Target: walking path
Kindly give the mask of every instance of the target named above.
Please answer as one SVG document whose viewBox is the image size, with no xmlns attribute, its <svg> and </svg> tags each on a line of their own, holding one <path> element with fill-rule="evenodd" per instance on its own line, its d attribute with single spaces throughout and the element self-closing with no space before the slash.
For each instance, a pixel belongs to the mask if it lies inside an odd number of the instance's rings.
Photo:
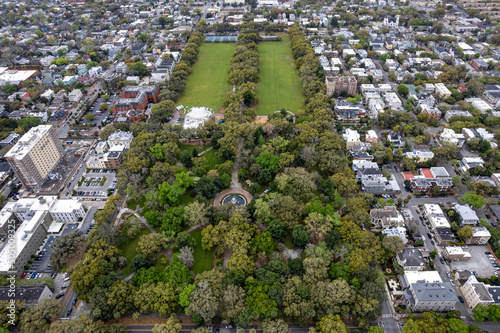
<svg viewBox="0 0 500 333">
<path fill-rule="evenodd" d="M 122 214 L 129 213 L 130 213 L 136 216 L 151 232 L 152 233 L 157 233 L 149 224 L 146 219 L 141 216 L 134 210 L 127 208 L 121 208 L 119 213 L 116 219 L 116 221 L 120 221 Z"/>
<path fill-rule="evenodd" d="M 211 147 L 199 153 L 198 156 L 200 156 L 209 151 L 213 149 L 213 147 Z"/>
</svg>

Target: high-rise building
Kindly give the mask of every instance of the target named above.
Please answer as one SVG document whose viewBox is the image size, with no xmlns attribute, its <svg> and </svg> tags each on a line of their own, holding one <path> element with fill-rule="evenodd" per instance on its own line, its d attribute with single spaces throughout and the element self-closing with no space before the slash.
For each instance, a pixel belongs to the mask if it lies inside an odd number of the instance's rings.
<svg viewBox="0 0 500 333">
<path fill-rule="evenodd" d="M 61 143 L 58 138 L 55 130 L 52 125 L 40 125 L 32 129 L 20 138 L 16 144 L 5 156 L 11 167 L 26 189 L 33 192 L 39 190 L 45 180 L 53 169 L 59 162 L 64 154 L 64 150 Z"/>
<path fill-rule="evenodd" d="M 339 94 L 345 91 L 347 94 L 352 96 L 356 94 L 357 86 L 357 79 L 353 76 L 338 76 L 334 77 L 332 76 L 328 76 L 325 78 L 327 90 L 327 95 L 331 97 L 336 91 Z"/>
</svg>

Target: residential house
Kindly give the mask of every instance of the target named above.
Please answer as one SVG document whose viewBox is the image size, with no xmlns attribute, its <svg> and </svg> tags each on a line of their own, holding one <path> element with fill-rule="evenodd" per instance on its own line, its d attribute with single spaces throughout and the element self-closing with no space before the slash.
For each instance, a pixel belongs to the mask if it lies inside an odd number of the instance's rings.
<svg viewBox="0 0 500 333">
<path fill-rule="evenodd" d="M 346 128 L 345 132 L 342 136 L 346 143 L 346 147 L 348 150 L 351 146 L 356 145 L 360 145 L 361 143 L 360 134 L 355 130 L 349 129 L 351 128 Z"/>
<path fill-rule="evenodd" d="M 388 206 L 381 209 L 373 209 L 370 211 L 371 221 L 372 224 L 380 228 L 400 227 L 404 226 L 404 218 L 397 209 L 393 206 Z"/>
<path fill-rule="evenodd" d="M 479 245 L 483 245 L 487 244 L 489 239 L 491 238 L 491 234 L 490 233 L 486 227 L 481 226 L 479 227 L 473 227 L 473 236 L 465 242 L 468 244 Z"/>
<path fill-rule="evenodd" d="M 453 232 L 450 228 L 438 228 L 434 229 L 434 234 L 436 238 L 436 243 L 440 246 L 449 246 L 453 243 L 456 242 L 456 239 Z"/>
<path fill-rule="evenodd" d="M 444 100 L 451 96 L 451 93 L 446 86 L 442 83 L 436 83 L 435 86 L 435 90 L 437 94 L 440 98 Z"/>
<path fill-rule="evenodd" d="M 442 253 L 444 257 L 451 260 L 455 260 L 466 261 L 471 259 L 472 257 L 470 253 L 466 251 L 461 247 L 455 246 L 449 246 L 444 248 L 442 252 Z"/>
<path fill-rule="evenodd" d="M 388 134 L 387 139 L 389 142 L 393 144 L 397 147 L 403 147 L 404 145 L 403 137 L 401 133 L 391 130 Z"/>
<path fill-rule="evenodd" d="M 454 210 L 458 213 L 459 217 L 460 224 L 463 225 L 476 225 L 479 223 L 479 219 L 476 213 L 470 206 L 466 204 L 462 205 L 455 203 L 454 206 Z"/>
<path fill-rule="evenodd" d="M 418 248 L 405 248 L 404 250 L 396 255 L 396 259 L 398 264 L 403 267 L 405 271 L 419 271 L 424 270 L 427 266 L 426 262 L 421 252 Z"/>
<path fill-rule="evenodd" d="M 430 223 L 430 227 L 432 231 L 433 230 L 437 228 L 451 228 L 451 226 L 446 217 L 440 206 L 436 204 L 424 204 L 423 209 L 423 211 Z"/>
</svg>

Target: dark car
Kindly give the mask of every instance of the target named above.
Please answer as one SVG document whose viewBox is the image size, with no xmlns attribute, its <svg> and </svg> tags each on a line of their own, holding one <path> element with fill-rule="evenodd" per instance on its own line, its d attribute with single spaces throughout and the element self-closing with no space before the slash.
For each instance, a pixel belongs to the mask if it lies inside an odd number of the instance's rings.
<svg viewBox="0 0 500 333">
<path fill-rule="evenodd" d="M 72 312 L 72 308 L 70 308 L 67 312 L 67 317 L 69 317 L 70 316 Z"/>
<path fill-rule="evenodd" d="M 495 223 L 491 223 L 491 226 L 496 227 L 496 224 Z"/>
<path fill-rule="evenodd" d="M 489 219 L 491 218 L 491 216 L 487 214 L 485 214 L 486 218 Z"/>
<path fill-rule="evenodd" d="M 78 300 L 78 298 L 75 298 L 73 301 L 72 305 L 75 306 Z"/>
<path fill-rule="evenodd" d="M 435 245 L 434 241 L 432 240 L 430 241 L 432 245 Z"/>
<path fill-rule="evenodd" d="M 441 258 L 440 259 L 441 264 L 445 264 L 444 260 Z"/>
<path fill-rule="evenodd" d="M 54 298 L 57 299 L 58 299 L 64 296 L 66 294 L 64 292 L 59 294 Z"/>
<path fill-rule="evenodd" d="M 430 240 L 432 237 L 433 236 L 429 233 L 427 233 L 427 234 Z"/>
<path fill-rule="evenodd" d="M 424 221 L 422 217 L 419 217 L 422 222 Z"/>
<path fill-rule="evenodd" d="M 464 303 L 464 300 L 462 296 L 458 296 L 459 301 L 462 303 Z"/>
</svg>

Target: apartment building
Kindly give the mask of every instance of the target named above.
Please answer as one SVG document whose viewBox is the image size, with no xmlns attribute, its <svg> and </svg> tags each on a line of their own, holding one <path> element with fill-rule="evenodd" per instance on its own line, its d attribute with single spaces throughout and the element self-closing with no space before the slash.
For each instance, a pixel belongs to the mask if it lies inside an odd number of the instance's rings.
<svg viewBox="0 0 500 333">
<path fill-rule="evenodd" d="M 451 96 L 451 93 L 446 86 L 442 83 L 436 83 L 435 86 L 435 91 L 440 98 L 442 99 L 446 99 Z"/>
<path fill-rule="evenodd" d="M 124 88 L 120 94 L 120 98 L 115 101 L 112 106 L 111 109 L 115 117 L 123 117 L 130 121 L 140 121 L 147 107 L 148 103 L 157 103 L 157 99 L 160 89 L 159 85 L 155 85 L 151 86 L 128 86 Z"/>
<path fill-rule="evenodd" d="M 491 234 L 486 227 L 480 226 L 482 227 L 473 227 L 473 233 L 472 237 L 468 240 L 467 239 L 467 244 L 482 245 L 486 245 L 491 237 Z"/>
<path fill-rule="evenodd" d="M 461 247 L 455 246 L 448 246 L 443 249 L 442 253 L 445 258 L 452 260 L 458 260 L 465 261 L 470 260 L 472 256 L 469 252 L 464 251 Z"/>
<path fill-rule="evenodd" d="M 52 125 L 41 125 L 30 129 L 29 132 L 22 136 L 15 145 L 5 156 L 11 167 L 25 188 L 32 192 L 39 190 L 45 180 L 56 165 L 58 164 L 64 153 L 62 145 L 58 138 L 55 130 Z"/>
<path fill-rule="evenodd" d="M 353 76 L 343 76 L 339 77 L 327 76 L 325 79 L 327 90 L 327 94 L 330 98 L 335 92 L 338 94 L 342 93 L 344 91 L 349 95 L 355 95 L 357 87 L 357 79 Z"/>
<path fill-rule="evenodd" d="M 451 228 L 451 226 L 444 214 L 440 206 L 436 204 L 424 204 L 423 209 L 423 210 L 431 225 L 431 230 L 433 230 L 437 228 Z"/>
<path fill-rule="evenodd" d="M 52 291 L 45 285 L 27 286 L 16 286 L 16 291 L 15 300 L 18 302 L 22 302 L 26 304 L 26 306 L 31 307 L 37 305 L 41 300 L 46 299 L 51 299 L 53 295 Z M 12 298 L 11 293 L 10 286 L 0 286 L 0 302 L 10 302 Z"/>
<path fill-rule="evenodd" d="M 458 213 L 461 226 L 462 225 L 475 225 L 479 223 L 479 219 L 476 213 L 470 206 L 466 204 L 462 205 L 455 203 L 454 206 L 455 211 Z"/>
<path fill-rule="evenodd" d="M 438 312 L 446 312 L 454 309 L 455 305 L 458 300 L 449 282 L 439 283 L 427 283 L 420 282 L 411 284 L 409 289 L 404 295 L 410 308 L 415 312 L 433 311 Z"/>
<path fill-rule="evenodd" d="M 460 288 L 466 302 L 470 308 L 470 309 L 474 309 L 479 304 L 486 306 L 494 302 L 493 298 L 490 294 L 488 290 L 489 285 L 485 285 L 483 282 L 479 282 L 473 274 L 469 278 Z"/>
<path fill-rule="evenodd" d="M 126 132 L 119 130 L 117 130 L 108 137 L 107 143 L 110 149 L 112 149 L 117 146 L 123 146 L 124 148 L 125 149 L 129 149 L 131 143 L 133 139 L 133 133 L 131 132 Z"/>
</svg>

